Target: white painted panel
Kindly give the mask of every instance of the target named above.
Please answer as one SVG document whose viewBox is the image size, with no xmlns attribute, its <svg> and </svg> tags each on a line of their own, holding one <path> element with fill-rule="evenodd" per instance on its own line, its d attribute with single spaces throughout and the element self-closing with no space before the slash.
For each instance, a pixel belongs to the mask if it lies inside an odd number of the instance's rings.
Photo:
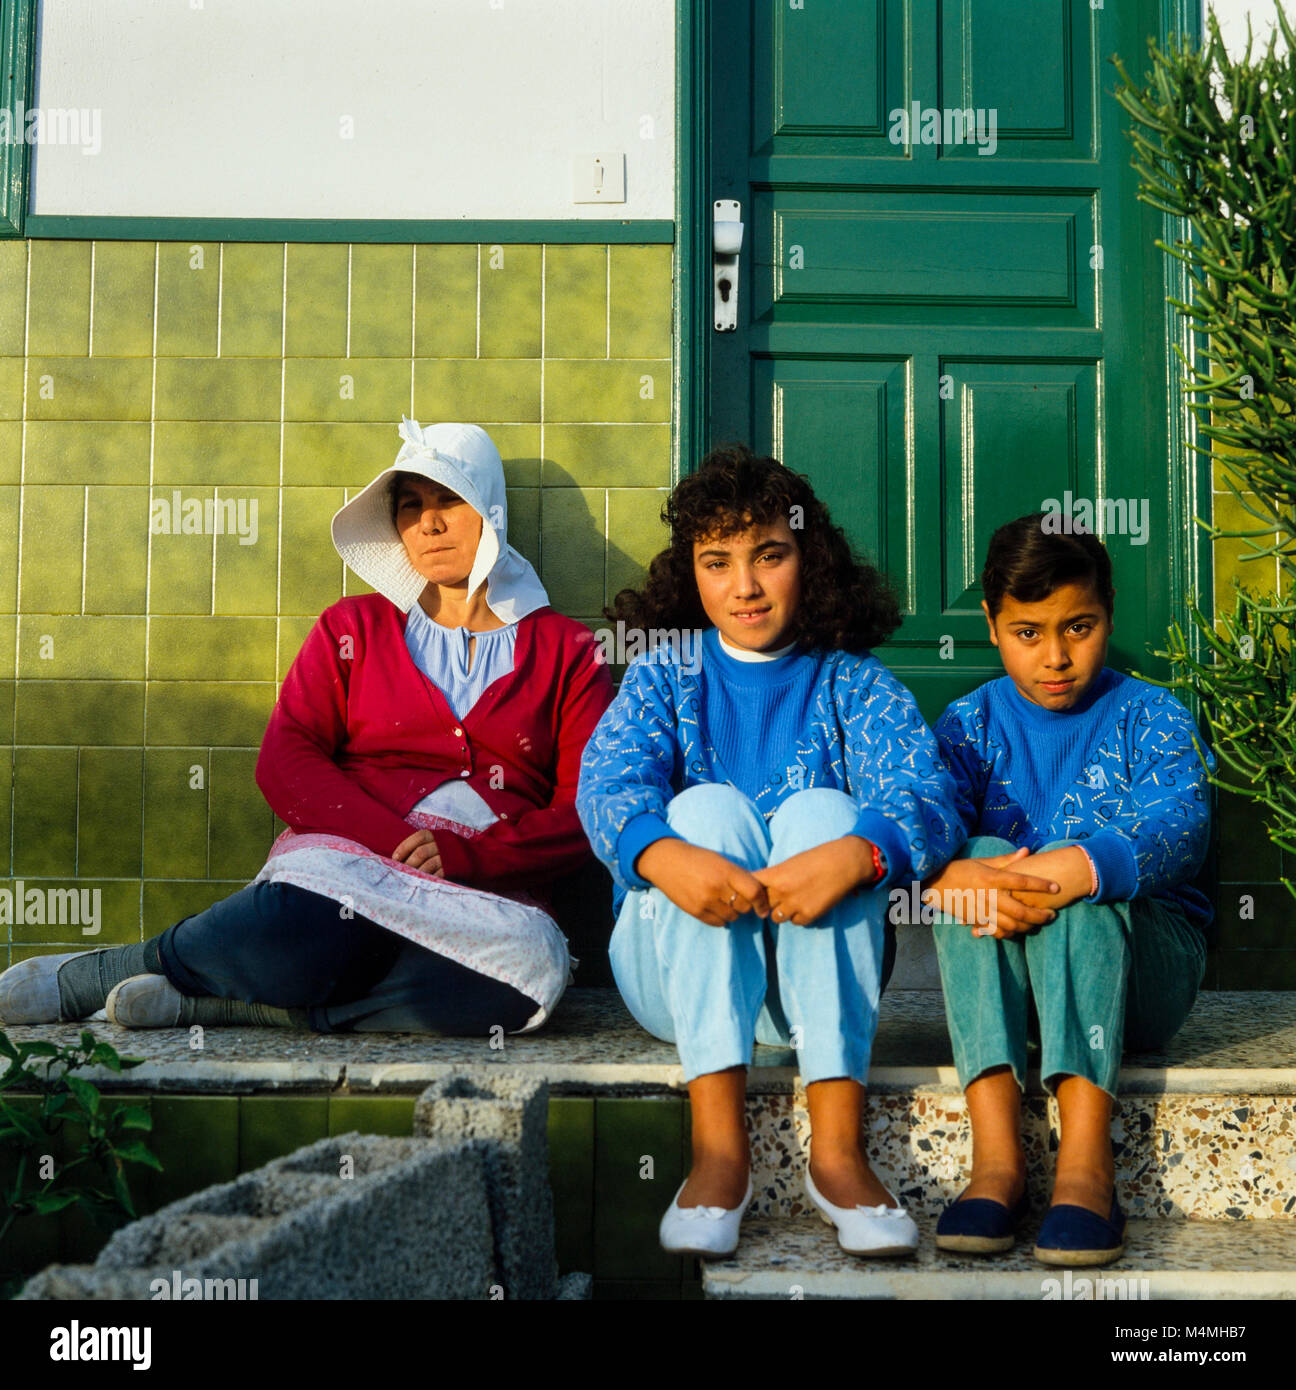
<svg viewBox="0 0 1296 1390">
<path fill-rule="evenodd" d="M 1220 24 L 1222 35 L 1231 57 L 1239 58 L 1245 53 L 1248 15 L 1253 36 L 1252 56 L 1253 60 L 1262 55 L 1276 26 L 1274 0 L 1208 0 L 1202 11 L 1213 10 Z M 1278 38 L 1278 52 L 1284 52 L 1286 47 L 1280 32 Z M 1291 9 L 1289 0 L 1288 15 L 1296 15 L 1296 10 Z"/>
<path fill-rule="evenodd" d="M 42 110 L 78 108 L 98 115 L 98 150 L 92 120 L 82 142 L 34 145 L 32 211 L 44 214 L 347 218 L 673 218 L 674 0 L 183 0 L 42 0 L 34 103 Z M 617 205 L 572 202 L 572 156 L 599 152 L 626 154 L 626 201 Z"/>
</svg>

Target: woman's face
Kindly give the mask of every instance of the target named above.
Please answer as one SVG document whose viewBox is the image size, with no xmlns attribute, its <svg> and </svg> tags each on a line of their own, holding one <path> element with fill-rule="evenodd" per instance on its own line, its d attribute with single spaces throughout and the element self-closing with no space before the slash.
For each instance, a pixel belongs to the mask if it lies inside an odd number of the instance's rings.
<svg viewBox="0 0 1296 1390">
<path fill-rule="evenodd" d="M 463 585 L 471 572 L 482 528 L 482 518 L 462 497 L 440 484 L 425 478 L 403 480 L 396 495 L 395 524 L 413 566 L 420 575 L 438 586 Z"/>
<path fill-rule="evenodd" d="M 801 555 L 797 542 L 785 519 L 781 518 L 771 524 L 752 527 L 724 538 L 704 538 L 693 542 L 694 574 L 705 614 L 730 644 L 755 651 L 776 649 L 789 643 L 800 598 Z"/>
<path fill-rule="evenodd" d="M 1066 710 L 1077 704 L 1101 673 L 1105 663 L 1108 641 L 1114 626 L 1099 595 L 1088 585 L 1069 584 L 1060 586 L 1042 600 L 1023 604 L 1005 593 L 999 613 L 991 620 L 987 603 L 982 601 L 993 643 L 999 650 L 1004 667 L 1019 692 L 1030 701 L 1050 710 Z"/>
</svg>

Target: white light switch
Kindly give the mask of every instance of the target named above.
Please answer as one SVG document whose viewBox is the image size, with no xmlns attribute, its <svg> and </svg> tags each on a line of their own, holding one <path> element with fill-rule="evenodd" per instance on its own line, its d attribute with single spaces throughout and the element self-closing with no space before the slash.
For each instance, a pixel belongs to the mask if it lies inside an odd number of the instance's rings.
<svg viewBox="0 0 1296 1390">
<path fill-rule="evenodd" d="M 625 157 L 623 153 L 602 153 L 574 157 L 573 163 L 573 190 L 572 201 L 578 203 L 625 203 Z"/>
</svg>

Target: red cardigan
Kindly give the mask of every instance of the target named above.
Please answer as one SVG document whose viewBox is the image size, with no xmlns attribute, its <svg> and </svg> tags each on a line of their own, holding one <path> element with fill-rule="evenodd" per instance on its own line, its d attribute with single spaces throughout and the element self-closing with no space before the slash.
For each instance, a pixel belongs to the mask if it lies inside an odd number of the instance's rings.
<svg viewBox="0 0 1296 1390">
<path fill-rule="evenodd" d="M 503 892 L 532 888 L 579 867 L 591 853 L 574 806 L 583 747 L 612 697 L 612 682 L 598 643 L 586 627 L 544 606 L 518 622 L 513 671 L 489 685 L 460 726 L 441 691 L 416 666 L 403 639 L 407 616 L 381 594 L 344 598 L 324 611 L 305 641 L 284 681 L 262 741 L 255 779 L 271 809 L 295 831 L 333 832 L 388 857 L 414 830 L 403 818 L 421 798 L 451 778 L 462 777 L 501 819 L 471 839 L 441 830 L 434 831 L 446 879 Z"/>
</svg>

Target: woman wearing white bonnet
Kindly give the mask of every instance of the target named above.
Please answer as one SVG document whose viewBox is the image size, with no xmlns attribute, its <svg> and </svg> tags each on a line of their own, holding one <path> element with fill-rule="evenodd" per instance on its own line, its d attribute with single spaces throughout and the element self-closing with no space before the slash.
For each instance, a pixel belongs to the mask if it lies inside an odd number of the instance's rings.
<svg viewBox="0 0 1296 1390">
<path fill-rule="evenodd" d="M 0 976 L 0 1021 L 17 1024 L 83 1019 L 104 1008 L 111 1022 L 134 1027 L 253 1024 L 307 1027 L 319 1031 L 403 1031 L 474 1035 L 530 1031 L 547 1019 L 571 978 L 567 943 L 547 910 L 546 885 L 580 867 L 591 855 L 574 806 L 581 752 L 613 693 L 600 648 L 586 627 L 553 611 L 534 568 L 507 541 L 507 507 L 502 459 L 484 430 L 469 424 L 421 425 L 405 419 L 397 459 L 332 518 L 333 541 L 346 564 L 377 592 L 335 602 L 318 619 L 287 675 L 261 745 L 256 780 L 272 809 L 287 825 L 255 880 L 244 889 L 139 944 L 23 961 Z"/>
</svg>

